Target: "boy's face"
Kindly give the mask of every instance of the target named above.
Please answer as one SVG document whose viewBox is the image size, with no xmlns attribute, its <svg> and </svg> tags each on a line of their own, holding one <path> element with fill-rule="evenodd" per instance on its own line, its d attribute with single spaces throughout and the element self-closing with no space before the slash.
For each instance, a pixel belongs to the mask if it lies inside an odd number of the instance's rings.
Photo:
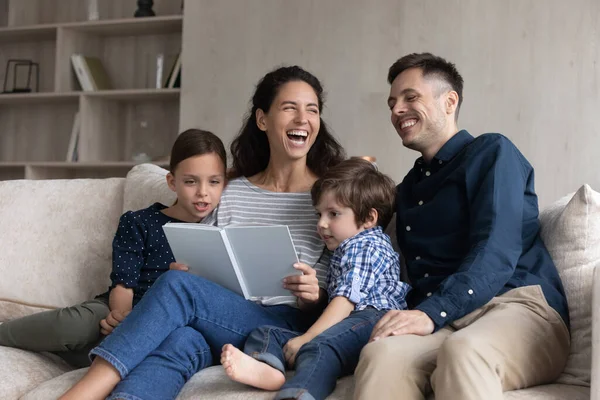
<svg viewBox="0 0 600 400">
<path fill-rule="evenodd" d="M 355 218 L 355 214 L 351 208 L 340 205 L 336 200 L 335 196 L 330 191 L 322 194 L 316 208 L 319 219 L 317 226 L 319 234 L 326 244 L 327 248 L 332 251 L 336 249 L 343 241 L 365 230 L 366 224 L 357 225 Z"/>
</svg>

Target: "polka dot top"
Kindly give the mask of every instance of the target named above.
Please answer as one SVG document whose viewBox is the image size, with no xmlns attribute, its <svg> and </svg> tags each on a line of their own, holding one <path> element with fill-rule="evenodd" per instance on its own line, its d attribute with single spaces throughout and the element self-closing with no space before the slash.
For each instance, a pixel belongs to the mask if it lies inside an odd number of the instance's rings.
<svg viewBox="0 0 600 400">
<path fill-rule="evenodd" d="M 120 284 L 127 288 L 133 289 L 134 294 L 133 305 L 137 303 L 160 275 L 169 270 L 169 266 L 175 259 L 169 246 L 165 235 L 162 226 L 168 222 L 184 222 L 168 216 L 161 212 L 166 206 L 158 202 L 149 207 L 138 211 L 129 211 L 121 216 L 118 228 L 113 241 L 113 263 L 112 272 L 110 277 L 112 281 L 111 289 Z M 202 223 L 211 223 L 206 220 L 212 217 L 207 217 Z"/>
</svg>

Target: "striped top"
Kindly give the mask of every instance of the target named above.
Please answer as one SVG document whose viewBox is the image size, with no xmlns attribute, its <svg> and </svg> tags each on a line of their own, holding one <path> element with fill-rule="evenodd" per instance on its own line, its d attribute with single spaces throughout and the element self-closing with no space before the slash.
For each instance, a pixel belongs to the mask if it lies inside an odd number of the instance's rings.
<svg viewBox="0 0 600 400">
<path fill-rule="evenodd" d="M 320 288 L 327 289 L 327 273 L 330 255 L 317 231 L 318 218 L 311 200 L 310 192 L 289 193 L 273 192 L 260 188 L 252 184 L 245 176 L 230 181 L 224 191 L 221 198 L 217 216 L 218 226 L 225 226 L 231 224 L 245 224 L 258 223 L 288 226 L 300 262 L 315 267 Z M 296 297 L 292 296 L 284 297 L 265 297 L 253 299 L 263 305 L 296 304 Z"/>
</svg>

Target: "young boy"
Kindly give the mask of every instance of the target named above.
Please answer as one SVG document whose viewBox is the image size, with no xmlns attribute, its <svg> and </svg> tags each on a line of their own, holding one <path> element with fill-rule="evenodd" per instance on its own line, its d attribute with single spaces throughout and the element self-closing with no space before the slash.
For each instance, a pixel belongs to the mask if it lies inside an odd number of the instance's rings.
<svg viewBox="0 0 600 400">
<path fill-rule="evenodd" d="M 390 309 L 406 309 L 405 298 L 410 286 L 400 281 L 399 255 L 394 252 L 389 238 L 382 230 L 389 222 L 394 211 L 395 185 L 391 179 L 378 171 L 370 162 L 360 159 L 349 159 L 332 168 L 313 185 L 311 195 L 319 217 L 318 230 L 328 249 L 334 251 L 330 264 L 327 289 L 330 302 L 320 317 L 305 334 L 268 326 L 255 329 L 248 338 L 243 352 L 228 343 L 223 348 L 221 361 L 229 377 L 236 381 L 267 390 L 279 390 L 276 399 L 323 399 L 334 390 L 337 378 L 354 373 L 362 346 L 367 344 L 373 328 L 380 318 Z M 287 381 L 284 374 L 286 361 L 291 368 L 295 366 L 296 374 Z"/>
</svg>

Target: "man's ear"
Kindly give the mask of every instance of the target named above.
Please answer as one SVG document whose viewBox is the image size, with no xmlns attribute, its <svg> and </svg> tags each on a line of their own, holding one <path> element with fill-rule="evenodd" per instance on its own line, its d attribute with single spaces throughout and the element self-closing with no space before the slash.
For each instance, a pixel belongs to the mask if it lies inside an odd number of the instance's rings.
<svg viewBox="0 0 600 400">
<path fill-rule="evenodd" d="M 453 90 L 452 90 L 447 93 L 445 103 L 446 109 L 446 113 L 449 114 L 455 114 L 458 106 L 459 101 L 459 97 L 457 92 Z"/>
<path fill-rule="evenodd" d="M 257 109 L 256 112 L 256 120 L 257 126 L 261 131 L 266 132 L 267 128 L 266 120 L 266 116 L 263 110 L 261 109 Z"/>
<path fill-rule="evenodd" d="M 166 176 L 166 181 L 168 185 L 169 188 L 174 192 L 176 192 L 175 182 L 175 178 L 173 174 L 170 171 Z"/>
<path fill-rule="evenodd" d="M 365 229 L 369 229 L 374 227 L 377 225 L 378 217 L 378 213 L 376 209 L 372 208 L 370 211 L 366 221 L 362 224 Z"/>
</svg>

